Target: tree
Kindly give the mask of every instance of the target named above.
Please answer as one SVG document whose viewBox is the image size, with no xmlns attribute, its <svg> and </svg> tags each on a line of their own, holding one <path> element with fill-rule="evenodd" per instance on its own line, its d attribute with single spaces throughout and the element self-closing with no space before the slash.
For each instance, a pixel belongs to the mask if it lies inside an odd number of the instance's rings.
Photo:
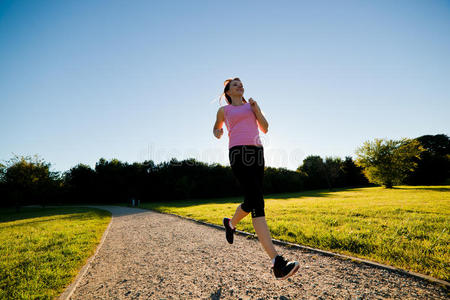
<svg viewBox="0 0 450 300">
<path fill-rule="evenodd" d="M 66 188 L 68 193 L 67 196 L 72 202 L 81 203 L 92 203 L 95 199 L 95 186 L 96 174 L 94 170 L 89 166 L 85 164 L 80 163 L 74 167 L 64 173 L 64 180 Z"/>
<path fill-rule="evenodd" d="M 326 157 L 325 160 L 324 164 L 322 164 L 322 166 L 324 170 L 325 177 L 327 181 L 328 187 L 332 192 L 333 188 L 334 187 L 335 187 L 338 179 L 343 178 L 343 163 L 341 158 L 337 157 L 336 158 L 330 157 Z"/>
<path fill-rule="evenodd" d="M 342 169 L 344 174 L 343 175 L 344 185 L 347 186 L 355 186 L 366 185 L 369 183 L 363 173 L 363 169 L 360 167 L 356 166 L 351 156 L 346 156 L 344 161 L 343 163 L 343 167 Z"/>
<path fill-rule="evenodd" d="M 443 134 L 438 134 L 436 135 L 426 135 L 416 138 L 426 150 L 421 155 L 421 159 L 414 159 L 418 164 L 417 168 L 412 172 L 410 172 L 406 181 L 412 185 L 420 185 L 429 184 L 434 185 L 443 184 L 450 175 L 450 140 L 448 136 Z"/>
<path fill-rule="evenodd" d="M 327 186 L 324 163 L 322 157 L 314 155 L 309 155 L 303 160 L 303 164 L 299 167 L 297 169 L 298 172 L 302 172 L 307 175 L 306 180 L 306 184 L 307 188 L 312 189 L 316 189 L 321 188 Z"/>
<path fill-rule="evenodd" d="M 304 187 L 304 179 L 307 175 L 299 171 L 293 171 L 286 168 L 282 168 L 265 167 L 263 183 L 263 189 L 264 193 L 273 193 L 296 192 L 301 191 Z"/>
<path fill-rule="evenodd" d="M 48 198 L 60 184 L 59 173 L 49 171 L 51 164 L 46 162 L 37 155 L 23 157 L 16 156 L 0 166 L 1 170 L 1 178 L 8 191 L 8 196 L 7 198 L 10 202 L 5 205 L 15 205 L 18 212 L 21 205 L 28 204 L 40 204 L 44 207 L 48 199 Z"/>
<path fill-rule="evenodd" d="M 367 141 L 360 147 L 356 149 L 357 158 L 355 162 L 358 166 L 362 167 L 364 173 L 370 182 L 383 185 L 387 188 L 391 188 L 395 185 L 401 184 L 406 177 L 409 171 L 413 171 L 417 164 L 412 158 L 420 158 L 420 154 L 425 150 L 417 140 L 413 140 L 406 138 L 399 140 L 376 139 L 373 143 Z"/>
<path fill-rule="evenodd" d="M 130 164 L 124 163 L 115 158 L 114 158 L 109 161 L 101 157 L 95 166 L 96 178 L 96 186 L 97 192 L 96 194 L 97 200 L 106 203 L 128 202 L 130 196 L 129 191 L 129 181 L 127 170 Z"/>
</svg>

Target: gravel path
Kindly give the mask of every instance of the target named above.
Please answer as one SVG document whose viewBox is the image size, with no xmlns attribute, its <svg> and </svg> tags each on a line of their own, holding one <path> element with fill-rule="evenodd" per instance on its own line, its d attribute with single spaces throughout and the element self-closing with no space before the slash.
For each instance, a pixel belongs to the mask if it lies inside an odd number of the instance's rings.
<svg viewBox="0 0 450 300">
<path fill-rule="evenodd" d="M 276 280 L 270 272 L 270 260 L 257 239 L 251 239 L 237 234 L 233 245 L 226 243 L 224 231 L 170 215 L 139 209 L 109 206 L 103 208 L 112 212 L 113 218 L 106 238 L 69 299 L 278 299 L 448 299 L 448 295 L 444 289 L 428 282 L 386 270 L 322 255 L 275 245 L 278 252 L 290 259 L 297 259 L 300 263 L 300 270 L 292 277 L 283 281 Z"/>
</svg>

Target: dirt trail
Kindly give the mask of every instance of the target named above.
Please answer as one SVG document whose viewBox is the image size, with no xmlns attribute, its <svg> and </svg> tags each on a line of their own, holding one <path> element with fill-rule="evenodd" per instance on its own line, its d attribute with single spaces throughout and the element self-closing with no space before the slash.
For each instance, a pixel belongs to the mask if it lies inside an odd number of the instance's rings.
<svg viewBox="0 0 450 300">
<path fill-rule="evenodd" d="M 299 272 L 288 280 L 277 281 L 270 272 L 270 261 L 257 239 L 250 239 L 237 234 L 233 245 L 226 243 L 225 231 L 173 216 L 146 210 L 111 206 L 103 208 L 113 212 L 113 219 L 103 244 L 74 289 L 70 299 L 278 299 L 449 299 L 444 289 L 428 282 L 386 270 L 322 255 L 275 245 L 278 252 L 290 259 L 297 259 L 300 263 Z"/>
</svg>

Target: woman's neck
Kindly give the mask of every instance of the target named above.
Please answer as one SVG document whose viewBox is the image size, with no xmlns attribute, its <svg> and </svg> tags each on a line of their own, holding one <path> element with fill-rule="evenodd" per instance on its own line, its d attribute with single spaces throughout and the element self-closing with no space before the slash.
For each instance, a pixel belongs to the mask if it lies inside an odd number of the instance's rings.
<svg viewBox="0 0 450 300">
<path fill-rule="evenodd" d="M 242 100 L 242 96 L 237 96 L 235 97 L 231 96 L 232 101 L 231 105 L 237 106 L 242 105 L 243 101 Z"/>
</svg>

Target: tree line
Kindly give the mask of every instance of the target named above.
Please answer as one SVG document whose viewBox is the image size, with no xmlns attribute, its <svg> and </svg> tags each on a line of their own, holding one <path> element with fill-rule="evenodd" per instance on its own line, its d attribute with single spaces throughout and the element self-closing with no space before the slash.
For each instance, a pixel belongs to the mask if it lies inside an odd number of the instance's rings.
<svg viewBox="0 0 450 300">
<path fill-rule="evenodd" d="M 186 199 L 207 199 L 221 197 L 241 196 L 243 192 L 230 167 L 217 164 L 209 164 L 192 159 L 180 161 L 173 157 L 170 161 L 156 164 L 151 160 L 129 164 L 116 159 L 107 160 L 101 157 L 93 169 L 85 164 L 79 164 L 62 173 L 49 171 L 51 164 L 36 156 L 16 156 L 0 165 L 0 206 L 17 206 L 30 205 L 123 203 L 135 199 L 145 202 L 158 201 L 170 201 Z M 315 155 L 307 156 L 295 171 L 284 168 L 265 167 L 263 190 L 264 194 L 295 192 L 313 189 L 330 189 L 345 187 L 357 187 L 381 185 L 390 188 L 398 184 L 417 185 L 426 185 L 447 184 L 450 176 L 450 140 L 446 134 L 425 135 L 415 139 L 388 140 L 382 139 L 367 141 L 360 147 L 356 149 L 356 160 L 347 155 L 344 160 L 338 157 L 322 157 Z"/>
</svg>

